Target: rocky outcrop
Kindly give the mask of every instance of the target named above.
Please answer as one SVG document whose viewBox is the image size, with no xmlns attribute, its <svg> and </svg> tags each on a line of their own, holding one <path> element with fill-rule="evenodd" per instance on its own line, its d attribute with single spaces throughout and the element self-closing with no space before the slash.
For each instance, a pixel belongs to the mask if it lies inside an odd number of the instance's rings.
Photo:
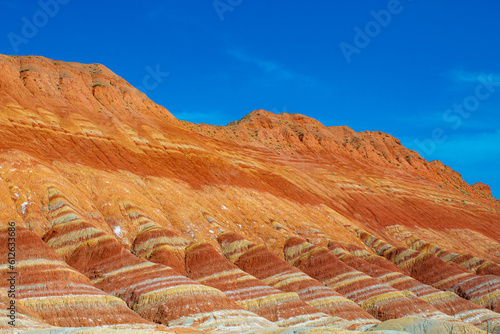
<svg viewBox="0 0 500 334">
<path fill-rule="evenodd" d="M 9 264 L 8 253 L 2 253 L 0 269 L 1 287 L 7 290 L 11 287 L 7 278 L 14 277 L 13 284 L 16 302 L 22 307 L 29 310 L 45 323 L 55 326 L 81 327 L 106 326 L 126 327 L 141 329 L 153 329 L 157 326 L 143 319 L 129 309 L 124 301 L 118 298 L 108 295 L 92 285 L 88 278 L 69 266 L 49 247 L 35 234 L 22 227 L 2 227 L 0 231 L 0 249 L 7 249 L 8 242 L 13 242 L 15 251 L 11 252 L 15 255 L 14 275 Z M 101 311 L 96 314 L 96 309 Z"/>
<path fill-rule="evenodd" d="M 170 267 L 182 275 L 186 277 L 185 262 L 185 256 L 184 249 L 191 243 L 182 234 L 171 227 L 167 228 L 161 226 L 151 218 L 144 214 L 137 208 L 131 204 L 127 203 L 124 207 L 128 215 L 138 227 L 138 232 L 131 249 L 132 253 L 139 257 L 149 260 L 151 262 L 162 264 Z"/>
<path fill-rule="evenodd" d="M 311 306 L 325 313 L 355 322 L 358 328 L 367 328 L 378 322 L 377 320 L 351 301 L 297 269 L 287 263 L 268 250 L 265 246 L 254 244 L 233 232 L 225 232 L 218 237 L 224 256 L 244 271 L 261 280 L 268 285 L 286 292 L 294 292 L 298 294 L 302 300 Z"/>
<path fill-rule="evenodd" d="M 244 308 L 269 320 L 281 327 L 319 327 L 356 328 L 356 324 L 337 317 L 333 317 L 321 312 L 302 301 L 297 293 L 291 292 L 286 292 L 273 288 L 256 278 L 246 273 L 230 262 L 220 254 L 209 244 L 205 242 L 199 242 L 188 247 L 186 251 L 186 267 L 190 278 L 223 291 L 229 297 Z"/>
<path fill-rule="evenodd" d="M 427 284 L 444 291 L 450 290 L 454 291 L 457 295 L 470 301 L 482 307 L 490 309 L 496 312 L 500 310 L 500 280 L 495 276 L 489 275 L 479 276 L 474 274 L 462 267 L 455 264 L 450 264 L 443 261 L 433 254 L 425 252 L 424 253 L 403 247 L 396 247 L 358 228 L 357 230 L 358 235 L 372 250 L 385 257 L 400 267 L 406 273 L 421 282 Z"/>
<path fill-rule="evenodd" d="M 500 277 L 500 265 L 499 265 L 493 261 L 483 259 L 475 256 L 469 253 L 456 254 L 439 247 L 439 246 L 429 243 L 418 237 L 414 236 L 406 239 L 405 241 L 409 247 L 420 252 L 428 252 L 434 254 L 442 260 L 448 263 L 454 263 L 461 266 L 478 275 L 495 275 Z"/>
<path fill-rule="evenodd" d="M 478 182 L 471 185 L 476 190 L 483 194 L 487 197 L 492 197 L 492 194 L 490 186 L 481 182 Z"/>
<path fill-rule="evenodd" d="M 298 237 L 290 237 L 283 248 L 287 261 L 299 269 L 322 283 L 354 301 L 364 309 L 381 320 L 395 319 L 406 316 L 418 316 L 422 317 L 450 319 L 429 304 L 417 298 L 412 293 L 399 291 L 388 285 L 383 284 L 367 275 L 348 266 L 342 262 L 325 247 L 317 247 Z"/>
<path fill-rule="evenodd" d="M 399 272 L 404 273 L 401 269 L 393 263 L 385 258 L 358 246 L 350 244 L 345 244 L 329 240 L 328 246 L 331 250 L 334 246 L 337 250 L 338 248 L 348 250 L 352 254 L 361 259 L 367 262 L 377 266 L 388 270 L 394 272 Z"/>
<path fill-rule="evenodd" d="M 330 241 L 328 247 L 338 258 L 346 264 L 376 279 L 381 282 L 401 291 L 408 291 L 435 307 L 439 311 L 485 330 L 489 328 L 500 328 L 500 314 L 485 309 L 458 296 L 454 293 L 450 291 L 443 291 L 422 283 L 411 277 L 405 275 L 398 270 L 394 271 L 367 262 L 357 257 L 349 252 L 337 242 Z"/>
<path fill-rule="evenodd" d="M 115 238 L 82 219 L 77 210 L 56 188 L 50 188 L 49 193 L 49 207 L 53 228 L 44 237 L 45 242 L 64 258 L 66 262 L 89 278 L 94 286 L 125 301 L 129 307 L 145 319 L 170 326 L 190 326 L 205 330 L 220 328 L 228 330 L 232 328 L 253 329 L 274 327 L 269 321 L 243 309 L 229 299 L 219 290 L 202 285 L 183 276 L 168 267 L 138 258 L 123 248 Z"/>
<path fill-rule="evenodd" d="M 363 330 L 381 322 L 372 315 L 385 319 L 412 314 L 446 317 L 454 313 L 458 327 L 464 329 L 462 319 L 483 327 L 486 318 L 496 319 L 499 286 L 496 282 L 500 260 L 500 205 L 486 185 L 468 185 L 456 171 L 438 161 L 427 161 L 393 137 L 378 131 L 357 132 L 346 126 L 326 126 L 304 115 L 256 110 L 224 127 L 181 121 L 102 65 L 69 63 L 35 56 L 0 56 L 0 227 L 13 220 L 27 240 L 21 246 L 28 259 L 19 263 L 28 286 L 19 302 L 19 318 L 37 330 L 76 332 L 125 331 L 124 327 L 163 330 L 185 332 L 207 331 L 222 332 L 297 332 L 344 331 L 330 327 L 276 327 L 306 324 L 310 321 Z M 292 250 L 304 255 L 285 254 L 284 245 L 297 235 L 313 246 Z M 322 283 L 327 267 L 332 282 L 345 296 Z M 327 248 L 329 240 L 341 241 L 343 247 L 333 248 L 340 260 Z M 404 241 L 416 240 L 414 249 L 408 249 Z M 357 234 L 359 227 L 370 232 L 371 236 Z M 206 285 L 186 277 L 197 275 Z M 353 279 L 339 279 L 343 271 Z M 387 247 L 374 239 L 386 239 Z M 314 263 L 324 264 L 325 268 L 314 268 Z"/>
</svg>

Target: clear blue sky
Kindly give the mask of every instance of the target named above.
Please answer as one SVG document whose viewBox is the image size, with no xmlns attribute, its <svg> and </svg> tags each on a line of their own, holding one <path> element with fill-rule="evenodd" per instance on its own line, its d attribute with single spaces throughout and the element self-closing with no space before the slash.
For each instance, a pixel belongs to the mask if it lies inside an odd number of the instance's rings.
<svg viewBox="0 0 500 334">
<path fill-rule="evenodd" d="M 301 113 L 317 119 L 326 125 L 348 125 L 357 131 L 378 130 L 397 136 L 407 147 L 417 150 L 428 160 L 439 159 L 460 173 L 468 183 L 481 181 L 490 185 L 496 197 L 500 198 L 500 84 L 500 2 L 494 0 L 474 1 L 466 0 L 444 1 L 427 0 L 355 1 L 350 0 L 272 1 L 257 0 L 157 1 L 47 0 L 37 1 L 1 0 L 0 5 L 0 54 L 41 55 L 54 59 L 87 63 L 102 63 L 135 86 L 140 86 L 151 99 L 167 108 L 180 119 L 223 125 L 259 108 L 280 112 Z M 157 83 L 148 76 L 153 69 L 162 72 Z"/>
</svg>

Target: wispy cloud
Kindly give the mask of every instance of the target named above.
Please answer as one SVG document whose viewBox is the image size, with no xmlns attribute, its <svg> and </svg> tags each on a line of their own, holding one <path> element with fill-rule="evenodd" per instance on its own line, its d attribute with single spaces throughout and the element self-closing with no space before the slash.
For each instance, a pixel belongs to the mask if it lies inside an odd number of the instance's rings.
<svg viewBox="0 0 500 334">
<path fill-rule="evenodd" d="M 9 8 L 9 9 L 16 10 L 22 9 L 25 4 L 22 4 L 18 1 L 9 1 L 5 0 L 4 2 L 3 0 L 1 5 L 2 5 Z"/>
<path fill-rule="evenodd" d="M 454 81 L 464 83 L 481 83 L 480 79 L 481 77 L 485 78 L 486 77 L 490 78 L 490 75 L 492 81 L 496 82 L 500 82 L 500 74 L 492 73 L 480 72 L 468 71 L 461 69 L 452 69 L 447 77 L 448 77 Z"/>
<path fill-rule="evenodd" d="M 305 80 L 311 81 L 311 78 L 307 76 L 297 72 L 287 69 L 280 64 L 276 62 L 259 58 L 248 54 L 240 49 L 231 49 L 226 51 L 228 54 L 243 62 L 252 64 L 264 71 L 271 74 L 276 76 L 282 79 L 286 79 L 290 80 L 294 79 Z"/>
<path fill-rule="evenodd" d="M 492 157 L 496 157 L 500 156 L 500 147 L 498 144 L 500 141 L 500 129 L 496 129 L 498 130 L 487 133 L 459 134 L 453 136 L 439 147 L 436 155 L 440 155 L 452 158 L 457 158 L 465 155 L 472 157 L 471 161 L 479 161 L 483 163 L 490 163 Z"/>
</svg>

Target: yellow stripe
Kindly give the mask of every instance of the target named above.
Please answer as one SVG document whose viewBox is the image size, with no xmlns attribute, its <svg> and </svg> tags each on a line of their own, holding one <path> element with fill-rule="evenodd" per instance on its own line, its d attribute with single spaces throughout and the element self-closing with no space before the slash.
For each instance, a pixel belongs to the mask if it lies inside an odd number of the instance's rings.
<svg viewBox="0 0 500 334">
<path fill-rule="evenodd" d="M 80 306 L 83 307 L 87 306 L 90 307 L 94 307 L 98 305 L 107 304 L 107 305 L 120 304 L 126 306 L 126 303 L 122 300 L 116 297 L 107 295 L 68 295 L 65 296 L 33 298 L 21 299 L 18 300 L 21 305 L 29 309 L 43 309 L 53 307 L 59 307 L 67 309 L 67 308 Z"/>
<path fill-rule="evenodd" d="M 150 267 L 157 265 L 156 264 L 149 262 L 146 262 L 138 264 L 121 268 L 108 273 L 106 273 L 101 277 L 91 280 L 92 284 L 96 284 L 112 276 L 124 273 L 130 271 L 147 268 Z"/>
<path fill-rule="evenodd" d="M 472 275 L 469 273 L 460 273 L 462 274 L 458 274 L 451 277 L 449 277 L 438 282 L 432 285 L 435 287 L 438 288 L 443 285 L 444 285 L 449 282 L 455 279 Z"/>
<path fill-rule="evenodd" d="M 216 273 L 206 276 L 202 278 L 197 279 L 198 282 L 204 282 L 215 279 L 219 279 L 221 280 L 225 277 L 240 274 L 244 273 L 242 274 L 249 275 L 239 269 L 233 269 L 231 270 L 225 271 L 221 273 Z"/>
</svg>

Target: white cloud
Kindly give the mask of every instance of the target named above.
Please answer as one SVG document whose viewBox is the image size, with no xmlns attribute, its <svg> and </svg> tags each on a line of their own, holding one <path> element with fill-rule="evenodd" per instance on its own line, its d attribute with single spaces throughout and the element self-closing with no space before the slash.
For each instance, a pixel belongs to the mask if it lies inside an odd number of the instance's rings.
<svg viewBox="0 0 500 334">
<path fill-rule="evenodd" d="M 481 83 L 480 78 L 483 77 L 491 77 L 493 82 L 500 82 L 500 74 L 493 73 L 481 72 L 468 71 L 461 69 L 453 69 L 448 76 L 455 81 L 465 83 Z"/>
<path fill-rule="evenodd" d="M 452 159 L 457 159 L 464 160 L 463 157 L 470 157 L 467 160 L 474 163 L 480 162 L 485 163 L 489 163 L 494 159 L 500 158 L 500 128 L 495 131 L 496 132 L 473 134 L 457 134 L 452 136 L 442 144 L 437 145 L 435 156 L 440 156 Z"/>
<path fill-rule="evenodd" d="M 311 81 L 312 79 L 309 77 L 300 73 L 285 68 L 280 64 L 273 61 L 263 59 L 249 55 L 243 51 L 239 49 L 231 49 L 226 52 L 230 55 L 243 62 L 252 64 L 264 71 L 272 74 L 280 78 L 285 79 L 294 79 Z"/>
</svg>

